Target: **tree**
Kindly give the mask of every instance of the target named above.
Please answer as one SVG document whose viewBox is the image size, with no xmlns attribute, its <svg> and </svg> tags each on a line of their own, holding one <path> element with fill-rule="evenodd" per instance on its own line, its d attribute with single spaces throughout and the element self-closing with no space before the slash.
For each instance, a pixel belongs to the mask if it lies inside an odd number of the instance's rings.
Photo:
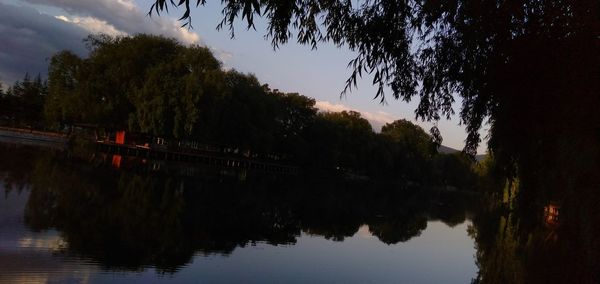
<svg viewBox="0 0 600 284">
<path fill-rule="evenodd" d="M 129 128 L 156 135 L 165 135 L 178 138 L 191 137 L 198 133 L 197 127 L 200 120 L 200 112 L 206 108 L 200 104 L 202 96 L 211 95 L 212 90 L 220 83 L 215 78 L 221 78 L 220 63 L 206 47 L 190 47 L 168 62 L 164 62 L 159 65 L 147 68 L 146 78 L 141 88 L 134 91 L 131 98 L 135 110 L 129 116 Z"/>
<path fill-rule="evenodd" d="M 0 84 L 0 121 L 4 120 L 5 119 L 4 114 L 6 114 L 8 110 L 7 108 L 7 104 L 8 104 L 5 92 L 1 81 Z"/>
<path fill-rule="evenodd" d="M 134 93 L 142 88 L 147 81 L 147 75 L 152 68 L 160 68 L 161 64 L 174 61 L 178 54 L 182 54 L 186 51 L 183 46 L 174 40 L 156 36 L 146 35 L 138 35 L 134 37 L 121 37 L 91 36 L 86 40 L 91 50 L 85 72 L 87 77 L 80 86 L 84 94 L 93 96 L 95 100 L 94 104 L 99 106 L 98 112 L 94 114 L 95 120 L 106 126 L 124 129 L 130 124 L 130 114 L 134 112 L 135 108 L 133 104 Z"/>
<path fill-rule="evenodd" d="M 458 93 L 463 97 L 462 121 L 468 126 L 467 150 L 473 154 L 480 139 L 477 133 L 485 117 L 494 113 L 498 97 L 510 96 L 490 87 L 489 82 L 505 67 L 525 64 L 511 60 L 525 46 L 540 48 L 544 38 L 550 41 L 559 42 L 597 43 L 597 12 L 599 7 L 597 1 L 526 1 L 520 5 L 490 1 L 455 1 L 448 3 L 430 0 L 397 2 L 393 0 L 379 1 L 366 1 L 356 4 L 349 1 L 302 1 L 284 4 L 274 1 L 247 0 L 243 1 L 225 1 L 223 12 L 224 17 L 219 27 L 228 26 L 233 37 L 235 19 L 241 15 L 249 27 L 254 27 L 254 16 L 267 17 L 268 35 L 275 47 L 288 41 L 296 31 L 298 43 L 316 45 L 320 42 L 329 41 L 339 45 L 345 45 L 359 53 L 351 63 L 355 70 L 347 83 L 348 89 L 363 72 L 374 73 L 374 83 L 380 87 L 377 95 L 384 99 L 384 87 L 391 87 L 393 97 L 408 100 L 418 94 L 421 100 L 416 112 L 417 116 L 429 120 L 436 120 L 453 113 L 451 104 L 455 101 L 454 94 Z M 190 0 L 182 0 L 172 5 L 185 6 L 185 13 L 181 19 L 190 22 Z M 155 0 L 149 13 L 163 11 L 168 5 L 167 0 Z M 204 5 L 206 1 L 197 1 L 196 5 Z"/>
<path fill-rule="evenodd" d="M 41 127 L 42 110 L 47 94 L 47 86 L 46 82 L 42 80 L 39 74 L 32 80 L 28 73 L 26 73 L 22 81 L 17 81 L 7 90 L 6 94 L 2 96 L 2 105 L 1 110 L 5 119 L 9 120 L 13 124 L 24 127 Z"/>
<path fill-rule="evenodd" d="M 282 93 L 277 90 L 270 91 L 270 95 L 277 97 L 279 102 L 279 109 L 280 113 L 278 118 L 284 136 L 298 136 L 311 124 L 317 112 L 314 99 L 303 96 L 297 93 Z"/>
<path fill-rule="evenodd" d="M 205 118 L 208 121 L 215 120 L 214 130 L 216 141 L 221 144 L 237 146 L 244 150 L 250 150 L 266 153 L 271 151 L 275 142 L 274 134 L 276 126 L 276 97 L 268 95 L 265 89 L 255 76 L 243 74 L 233 70 L 225 73 L 224 80 L 225 87 L 224 91 L 212 112 L 213 116 Z"/>
<path fill-rule="evenodd" d="M 417 96 L 420 101 L 415 111 L 417 118 L 436 121 L 454 114 L 452 106 L 459 95 L 462 102 L 460 117 L 467 130 L 465 151 L 473 156 L 481 139 L 479 132 L 486 118 L 491 126 L 489 147 L 508 176 L 527 176 L 523 181 L 537 187 L 593 188 L 598 176 L 600 114 L 595 107 L 600 104 L 600 75 L 599 20 L 600 2 L 594 0 L 574 1 L 570 0 L 546 1 L 531 0 L 515 2 L 485 0 L 469 1 L 463 0 L 451 1 L 421 0 L 401 1 L 391 0 L 354 2 L 350 1 L 271 1 L 245 0 L 241 1 L 224 1 L 223 19 L 218 27 L 228 27 L 234 37 L 234 23 L 239 16 L 252 29 L 255 17 L 265 17 L 267 25 L 267 36 L 275 48 L 289 40 L 295 32 L 298 43 L 316 46 L 321 42 L 345 45 L 358 54 L 350 63 L 354 70 L 347 81 L 346 90 L 354 86 L 363 72 L 374 74 L 373 83 L 379 87 L 376 97 L 383 99 L 388 86 L 394 98 L 408 101 Z M 190 22 L 192 0 L 182 0 L 171 5 L 186 7 L 181 19 Z M 155 0 L 149 13 L 165 11 L 170 3 L 165 0 Z M 543 176 L 552 176 L 558 180 L 544 180 Z M 195 1 L 196 5 L 205 5 L 203 1 Z M 556 165 L 570 169 L 561 171 Z"/>
<path fill-rule="evenodd" d="M 362 117 L 360 113 L 353 111 L 343 111 L 341 112 L 331 112 L 319 113 L 314 124 L 308 132 L 307 138 L 311 143 L 311 156 L 314 164 L 320 167 L 326 167 L 344 169 L 350 169 L 356 171 L 365 171 L 370 155 L 371 146 L 374 136 L 372 128 L 368 121 Z"/>
<path fill-rule="evenodd" d="M 115 38 L 101 35 L 92 35 L 86 41 L 90 50 L 89 58 L 82 59 L 67 51 L 59 52 L 51 58 L 49 69 L 49 100 L 45 107 L 45 116 L 48 121 L 59 125 L 77 123 L 94 123 L 106 127 L 123 129 L 176 138 L 191 137 L 197 133 L 197 127 L 202 109 L 199 105 L 201 97 L 213 91 L 222 80 L 221 64 L 206 47 L 193 46 L 185 47 L 174 40 L 156 36 L 142 35 Z"/>
<path fill-rule="evenodd" d="M 305 164 L 306 160 L 309 156 L 309 145 L 310 141 L 307 138 L 307 130 L 314 124 L 317 114 L 317 110 L 315 106 L 315 100 L 301 95 L 297 93 L 283 93 L 278 90 L 268 90 L 269 94 L 277 99 L 276 119 L 277 125 L 275 136 L 278 140 L 276 152 L 281 153 L 286 153 L 292 156 L 296 163 Z"/>
<path fill-rule="evenodd" d="M 401 119 L 384 125 L 381 131 L 380 138 L 386 143 L 391 155 L 393 158 L 392 164 L 393 172 L 397 175 L 402 175 L 413 179 L 426 180 L 430 175 L 433 157 L 437 152 L 436 145 L 431 137 L 420 127 L 404 119 Z"/>
<path fill-rule="evenodd" d="M 74 123 L 83 119 L 82 114 L 86 113 L 90 108 L 94 108 L 94 105 L 83 99 L 84 94 L 78 92 L 77 85 L 81 80 L 81 70 L 83 67 L 83 60 L 76 55 L 68 51 L 62 51 L 51 57 L 50 62 L 48 76 L 48 98 L 44 106 L 44 114 L 45 120 L 56 127 Z"/>
<path fill-rule="evenodd" d="M 428 159 L 437 151 L 434 143 L 432 137 L 427 134 L 421 127 L 416 125 L 405 119 L 397 120 L 391 123 L 387 123 L 382 127 L 381 134 L 390 137 L 392 141 L 414 154 L 419 155 L 423 158 Z"/>
</svg>

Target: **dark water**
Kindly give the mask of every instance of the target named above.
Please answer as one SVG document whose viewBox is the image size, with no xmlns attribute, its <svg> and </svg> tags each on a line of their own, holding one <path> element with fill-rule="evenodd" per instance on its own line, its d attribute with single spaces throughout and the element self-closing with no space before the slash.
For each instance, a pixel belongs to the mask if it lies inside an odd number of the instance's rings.
<svg viewBox="0 0 600 284">
<path fill-rule="evenodd" d="M 1 170 L 3 196 L 0 200 L 0 283 L 153 283 L 157 282 L 194 283 L 467 283 L 476 276 L 475 245 L 467 230 L 471 225 L 466 203 L 459 198 L 438 193 L 426 193 L 399 185 L 381 185 L 318 181 L 311 182 L 293 177 L 274 176 L 263 173 L 243 173 L 154 161 L 144 161 L 95 153 L 46 149 L 5 144 L 0 147 L 3 163 Z"/>
<path fill-rule="evenodd" d="M 452 228 L 440 221 L 428 221 L 426 229 L 407 242 L 386 245 L 370 232 L 368 225 L 363 225 L 351 236 L 337 241 L 315 234 L 304 232 L 295 237 L 294 243 L 274 245 L 262 240 L 238 246 L 230 252 L 211 251 L 193 252 L 189 260 L 180 263 L 174 270 L 165 272 L 151 263 L 137 267 L 107 267 L 107 263 L 92 256 L 78 256 L 69 254 L 69 243 L 61 232 L 53 229 L 37 232 L 28 229 L 22 221 L 22 214 L 27 201 L 27 194 L 12 193 L 2 203 L 2 215 L 0 257 L 0 281 L 40 283 L 54 282 L 113 283 L 151 283 L 155 282 L 188 283 L 206 282 L 211 283 L 251 282 L 264 283 L 314 283 L 318 282 L 361 283 L 405 282 L 410 283 L 466 283 L 476 274 L 473 243 L 466 232 L 469 221 Z M 94 249 L 110 251 L 114 248 L 98 247 Z"/>
<path fill-rule="evenodd" d="M 0 145 L 0 249 L 0 283 L 404 283 L 600 283 L 600 204 L 597 192 L 585 190 L 571 192 L 565 199 L 519 194 L 515 184 L 491 190 L 482 185 L 481 193 L 451 192 L 431 188 L 373 182 L 351 182 L 315 180 L 301 176 L 278 176 L 263 172 L 244 172 L 116 156 L 76 149 L 45 148 L 4 143 Z"/>
</svg>

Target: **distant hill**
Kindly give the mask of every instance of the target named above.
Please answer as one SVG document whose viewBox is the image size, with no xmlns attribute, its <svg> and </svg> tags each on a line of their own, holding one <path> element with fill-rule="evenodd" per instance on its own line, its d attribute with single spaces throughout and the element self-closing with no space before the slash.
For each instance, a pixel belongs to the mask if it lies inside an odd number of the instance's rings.
<svg viewBox="0 0 600 284">
<path fill-rule="evenodd" d="M 439 145 L 441 146 L 438 149 L 438 153 L 447 154 L 452 154 L 454 153 L 461 152 L 461 150 L 459 150 L 449 147 L 443 145 Z M 475 158 L 477 161 L 481 161 L 485 158 L 486 154 L 479 154 L 475 156 Z"/>
<path fill-rule="evenodd" d="M 450 147 L 449 147 L 442 145 L 440 145 L 437 152 L 445 154 L 450 154 L 458 152 L 460 152 L 461 151 Z"/>
</svg>

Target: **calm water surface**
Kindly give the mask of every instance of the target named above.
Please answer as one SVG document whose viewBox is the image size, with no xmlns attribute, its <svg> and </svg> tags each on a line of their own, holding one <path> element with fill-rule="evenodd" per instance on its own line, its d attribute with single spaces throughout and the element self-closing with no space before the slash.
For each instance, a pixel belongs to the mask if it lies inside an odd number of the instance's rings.
<svg viewBox="0 0 600 284">
<path fill-rule="evenodd" d="M 469 283 L 477 274 L 475 242 L 468 234 L 471 224 L 463 204 L 454 202 L 452 197 L 434 196 L 406 193 L 406 188 L 391 196 L 388 190 L 372 189 L 367 185 L 304 185 L 297 182 L 257 179 L 244 175 L 245 181 L 240 181 L 239 175 L 220 172 L 202 179 L 178 174 L 181 168 L 146 161 L 140 166 L 132 162 L 129 167 L 125 161 L 115 170 L 112 157 L 99 155 L 90 156 L 18 146 L 3 146 L 4 165 L 0 174 L 3 178 L 0 203 L 0 283 L 154 283 L 159 282 L 186 283 Z"/>
</svg>

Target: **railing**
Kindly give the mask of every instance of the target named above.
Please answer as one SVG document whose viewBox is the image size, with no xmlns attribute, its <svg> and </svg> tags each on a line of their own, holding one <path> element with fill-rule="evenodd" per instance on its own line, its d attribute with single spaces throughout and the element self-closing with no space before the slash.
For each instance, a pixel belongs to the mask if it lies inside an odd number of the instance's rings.
<svg viewBox="0 0 600 284">
<path fill-rule="evenodd" d="M 221 153 L 204 152 L 204 153 L 193 152 L 175 151 L 167 149 L 162 149 L 151 147 L 140 147 L 135 145 L 123 144 L 117 144 L 113 142 L 101 141 L 97 141 L 98 148 L 102 151 L 115 154 L 148 158 L 177 161 L 208 164 L 213 166 L 252 169 L 285 174 L 293 174 L 299 171 L 299 167 L 257 160 L 250 158 L 228 156 Z"/>
</svg>

